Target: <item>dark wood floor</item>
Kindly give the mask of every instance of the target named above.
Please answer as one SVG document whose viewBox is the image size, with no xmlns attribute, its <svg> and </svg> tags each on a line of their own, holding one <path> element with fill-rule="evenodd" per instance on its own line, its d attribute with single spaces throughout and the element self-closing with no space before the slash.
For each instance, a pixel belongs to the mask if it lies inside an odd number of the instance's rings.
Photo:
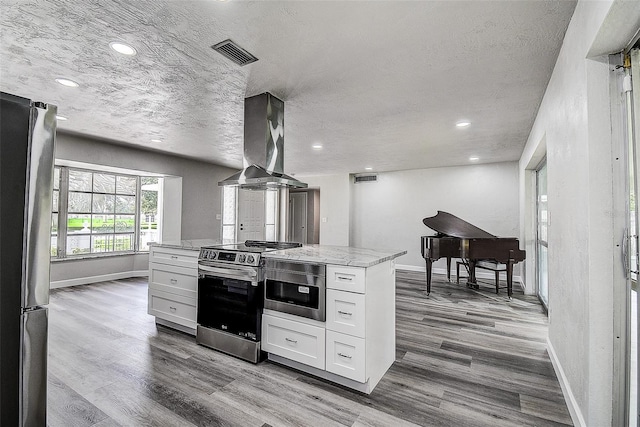
<svg viewBox="0 0 640 427">
<path fill-rule="evenodd" d="M 147 315 L 147 283 L 145 278 L 114 281 L 54 290 L 51 295 L 49 345 L 49 426 L 56 426 L 333 426 L 524 426 L 571 425 L 571 420 L 545 347 L 547 320 L 537 299 L 516 292 L 512 302 L 507 302 L 504 294 L 497 296 L 489 285 L 476 292 L 461 285 L 450 284 L 435 276 L 431 297 L 425 297 L 423 273 L 397 272 L 397 360 L 370 396 L 355 392 L 269 362 L 253 365 L 197 345 L 193 337 L 156 325 L 153 317 Z"/>
</svg>

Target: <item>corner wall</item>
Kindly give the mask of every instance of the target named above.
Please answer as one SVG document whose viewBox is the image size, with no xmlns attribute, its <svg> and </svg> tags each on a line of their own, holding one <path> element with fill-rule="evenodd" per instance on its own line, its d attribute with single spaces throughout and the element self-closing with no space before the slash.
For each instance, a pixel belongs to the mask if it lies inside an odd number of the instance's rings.
<svg viewBox="0 0 640 427">
<path fill-rule="evenodd" d="M 609 74 L 607 61 L 586 59 L 590 48 L 611 6 L 611 2 L 579 1 L 568 29 L 550 81 L 519 163 L 520 193 L 521 240 L 531 242 L 534 237 L 527 214 L 531 207 L 530 170 L 539 154 L 541 144 L 546 144 L 548 183 L 549 235 L 548 239 L 549 301 L 549 352 L 563 389 L 575 425 L 606 426 L 612 424 L 613 340 L 613 270 L 612 253 L 616 250 L 613 240 L 612 152 L 608 86 Z M 527 274 L 527 282 L 534 280 Z"/>
</svg>

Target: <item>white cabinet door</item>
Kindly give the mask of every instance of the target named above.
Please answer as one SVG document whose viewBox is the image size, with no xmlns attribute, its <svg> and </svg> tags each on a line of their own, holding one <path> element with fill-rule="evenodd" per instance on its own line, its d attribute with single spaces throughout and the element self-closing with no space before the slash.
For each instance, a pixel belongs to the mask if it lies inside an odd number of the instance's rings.
<svg viewBox="0 0 640 427">
<path fill-rule="evenodd" d="M 164 292 L 153 289 L 149 289 L 148 314 L 176 323 L 180 325 L 195 329 L 196 327 L 196 307 L 194 299 Z"/>
<path fill-rule="evenodd" d="M 366 368 L 365 341 L 364 339 L 327 330 L 326 333 L 326 371 L 363 383 L 367 381 Z"/>
<path fill-rule="evenodd" d="M 364 268 L 331 265 L 327 265 L 326 274 L 326 284 L 327 288 L 359 293 L 365 293 L 365 281 L 366 277 Z"/>
<path fill-rule="evenodd" d="M 349 292 L 327 289 L 326 294 L 326 329 L 359 337 L 365 339 L 365 295 Z"/>
<path fill-rule="evenodd" d="M 310 325 L 264 314 L 263 313 L 262 324 L 262 336 L 261 347 L 263 351 L 277 355 L 320 369 L 325 369 L 325 329 Z"/>
<path fill-rule="evenodd" d="M 150 263 L 149 276 L 149 287 L 166 292 L 173 293 L 194 298 L 197 298 L 197 283 L 198 285 L 197 271 L 190 268 L 178 267 L 166 264 Z"/>
<path fill-rule="evenodd" d="M 197 269 L 197 265 L 199 252 L 194 250 L 185 250 L 155 246 L 150 247 L 150 254 L 149 258 L 150 262 L 153 262 L 167 264 L 183 267 Z"/>
</svg>

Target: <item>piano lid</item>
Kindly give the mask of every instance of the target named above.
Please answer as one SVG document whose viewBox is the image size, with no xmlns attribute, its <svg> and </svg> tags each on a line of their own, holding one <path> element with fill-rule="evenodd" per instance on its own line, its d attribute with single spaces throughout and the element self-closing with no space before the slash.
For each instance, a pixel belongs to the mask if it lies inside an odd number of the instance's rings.
<svg viewBox="0 0 640 427">
<path fill-rule="evenodd" d="M 476 238 L 483 239 L 496 239 L 497 237 L 449 213 L 441 211 L 438 211 L 436 215 L 432 217 L 423 218 L 423 223 L 428 227 L 441 234 L 453 237 L 468 239 L 472 239 Z"/>
</svg>

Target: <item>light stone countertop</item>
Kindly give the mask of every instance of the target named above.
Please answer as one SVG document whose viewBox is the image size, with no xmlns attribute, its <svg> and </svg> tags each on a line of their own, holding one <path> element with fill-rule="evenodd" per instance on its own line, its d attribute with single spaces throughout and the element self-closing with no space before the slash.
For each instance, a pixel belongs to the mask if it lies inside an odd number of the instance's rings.
<svg viewBox="0 0 640 427">
<path fill-rule="evenodd" d="M 150 243 L 150 245 L 176 249 L 195 250 L 199 251 L 201 247 L 208 246 L 213 246 L 222 244 L 222 241 L 219 239 L 195 239 L 191 240 L 168 241 L 160 243 Z"/>
<path fill-rule="evenodd" d="M 402 251 L 392 250 L 378 250 L 339 246 L 313 245 L 305 245 L 302 247 L 262 253 L 264 258 L 294 261 L 319 263 L 350 266 L 357 267 L 369 267 L 390 260 L 394 259 L 407 253 L 406 249 Z"/>
</svg>

